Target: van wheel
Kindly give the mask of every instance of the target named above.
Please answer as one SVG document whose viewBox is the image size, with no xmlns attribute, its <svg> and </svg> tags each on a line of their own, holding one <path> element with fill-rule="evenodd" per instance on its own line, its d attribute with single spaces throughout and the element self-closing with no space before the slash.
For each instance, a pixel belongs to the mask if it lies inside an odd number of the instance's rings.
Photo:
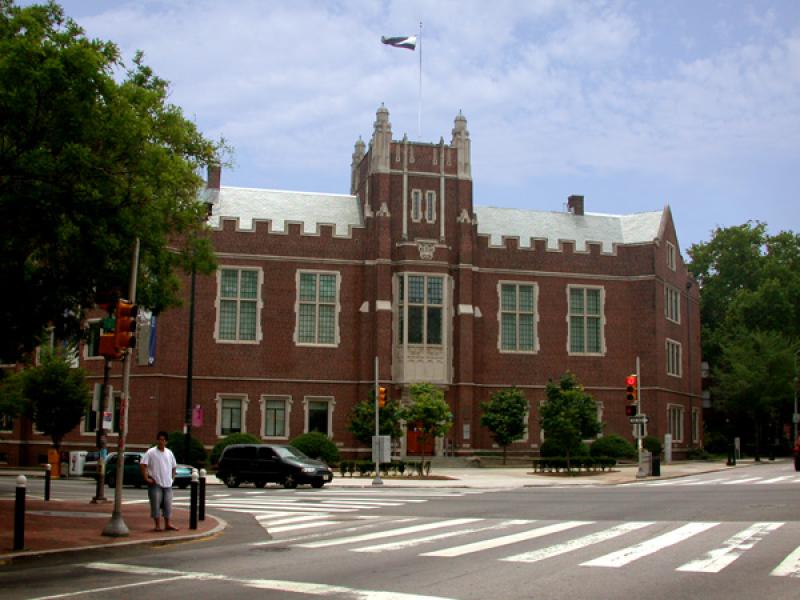
<svg viewBox="0 0 800 600">
<path fill-rule="evenodd" d="M 264 488 L 266 484 L 266 481 L 264 480 L 258 480 L 254 482 L 255 487 L 260 488 Z"/>
<path fill-rule="evenodd" d="M 104 481 L 105 481 L 105 484 L 109 487 L 115 487 L 115 478 L 113 475 L 110 477 L 106 477 Z"/>
<path fill-rule="evenodd" d="M 230 488 L 236 488 L 240 486 L 240 482 L 236 476 L 232 474 L 230 474 L 225 477 L 224 481 L 226 486 Z"/>
<path fill-rule="evenodd" d="M 323 487 L 324 483 L 324 481 L 320 479 L 321 480 L 316 480 L 311 483 L 311 486 L 318 489 Z"/>
<path fill-rule="evenodd" d="M 293 489 L 297 487 L 297 482 L 293 476 L 294 475 L 287 475 L 284 480 L 283 483 L 284 488 L 291 489 Z"/>
</svg>

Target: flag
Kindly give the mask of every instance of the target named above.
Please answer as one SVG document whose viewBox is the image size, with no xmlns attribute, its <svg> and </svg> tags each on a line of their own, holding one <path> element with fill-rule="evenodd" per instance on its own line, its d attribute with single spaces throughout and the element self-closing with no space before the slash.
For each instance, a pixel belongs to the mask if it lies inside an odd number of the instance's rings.
<svg viewBox="0 0 800 600">
<path fill-rule="evenodd" d="M 414 51 L 416 46 L 417 38 L 416 36 L 395 37 L 388 37 L 382 36 L 381 41 L 383 44 L 390 45 L 397 48 L 405 48 Z"/>
</svg>

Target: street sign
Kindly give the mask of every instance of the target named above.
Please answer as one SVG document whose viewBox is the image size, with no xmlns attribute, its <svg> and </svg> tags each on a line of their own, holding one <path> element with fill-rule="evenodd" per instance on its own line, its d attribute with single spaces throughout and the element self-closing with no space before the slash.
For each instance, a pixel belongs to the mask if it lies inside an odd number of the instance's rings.
<svg viewBox="0 0 800 600">
<path fill-rule="evenodd" d="M 632 429 L 632 434 L 635 439 L 642 439 L 647 437 L 647 427 L 646 423 L 634 423 Z"/>
<path fill-rule="evenodd" d="M 647 415 L 638 415 L 629 418 L 629 422 L 632 424 L 645 424 L 649 422 Z"/>
</svg>

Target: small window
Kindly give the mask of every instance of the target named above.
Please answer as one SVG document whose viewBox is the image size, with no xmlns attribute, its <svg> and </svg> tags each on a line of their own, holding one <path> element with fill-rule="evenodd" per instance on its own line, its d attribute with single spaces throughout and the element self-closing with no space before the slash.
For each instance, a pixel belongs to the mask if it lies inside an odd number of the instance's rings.
<svg viewBox="0 0 800 600">
<path fill-rule="evenodd" d="M 331 403 L 325 399 L 309 399 L 307 402 L 307 423 L 306 432 L 319 432 L 329 436 L 331 435 Z"/>
<path fill-rule="evenodd" d="M 666 369 L 668 375 L 677 377 L 681 377 L 682 371 L 681 343 L 668 339 L 666 342 L 666 355 L 667 360 Z"/>
<path fill-rule="evenodd" d="M 672 436 L 673 442 L 683 442 L 683 430 L 684 408 L 679 405 L 668 405 L 668 422 L 669 432 Z"/>
<path fill-rule="evenodd" d="M 665 286 L 665 315 L 667 319 L 676 323 L 680 323 L 680 294 L 678 290 L 670 286 Z"/>
<path fill-rule="evenodd" d="M 700 439 L 700 425 L 701 419 L 700 409 L 696 408 L 692 408 L 692 423 L 691 427 L 692 435 L 692 443 L 699 443 Z"/>
<path fill-rule="evenodd" d="M 86 349 L 85 358 L 93 358 L 100 357 L 99 351 L 100 335 L 102 331 L 102 320 L 94 320 L 89 322 L 86 334 L 86 340 L 85 347 Z"/>
<path fill-rule="evenodd" d="M 412 221 L 417 222 L 422 221 L 422 194 L 420 190 L 412 190 L 411 197 L 411 213 Z"/>
<path fill-rule="evenodd" d="M 676 246 L 670 242 L 666 242 L 666 255 L 667 265 L 670 270 L 675 271 L 677 264 L 677 255 Z"/>
<path fill-rule="evenodd" d="M 14 423 L 14 419 L 10 415 L 4 414 L 0 414 L 0 431 L 9 432 L 13 431 Z"/>
<path fill-rule="evenodd" d="M 264 403 L 264 437 L 287 437 L 287 401 L 284 399 L 267 399 Z"/>
<path fill-rule="evenodd" d="M 436 193 L 433 191 L 427 191 L 425 195 L 425 220 L 429 223 L 435 223 L 436 219 Z"/>
</svg>

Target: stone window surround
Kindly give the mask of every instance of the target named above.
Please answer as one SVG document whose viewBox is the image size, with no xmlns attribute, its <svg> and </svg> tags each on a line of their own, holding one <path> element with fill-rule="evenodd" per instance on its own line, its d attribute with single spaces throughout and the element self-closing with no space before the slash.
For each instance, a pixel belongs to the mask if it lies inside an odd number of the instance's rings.
<svg viewBox="0 0 800 600">
<path fill-rule="evenodd" d="M 341 293 L 342 277 L 339 271 L 313 269 L 298 269 L 295 274 L 295 290 L 296 288 L 294 309 L 295 317 L 295 327 L 293 335 L 293 342 L 295 346 L 304 347 L 337 348 L 341 344 L 340 317 L 342 308 L 341 303 Z M 336 280 L 336 292 L 334 328 L 334 343 L 299 342 L 300 330 L 300 282 L 302 274 L 313 274 L 334 275 Z M 319 301 L 315 304 L 319 307 Z M 319 280 L 317 277 L 317 287 Z"/>
<path fill-rule="evenodd" d="M 261 323 L 261 316 L 264 305 L 262 294 L 262 290 L 264 283 L 264 275 L 262 267 L 250 267 L 238 265 L 225 265 L 221 264 L 217 266 L 216 277 L 216 296 L 214 304 L 215 308 L 214 341 L 219 344 L 240 344 L 249 345 L 260 344 L 263 338 L 263 333 Z M 255 323 L 256 327 L 255 336 L 255 340 L 237 340 L 220 339 L 219 333 L 221 317 L 221 308 L 222 274 L 223 270 L 254 271 L 258 273 L 257 282 L 256 313 Z"/>
<path fill-rule="evenodd" d="M 262 394 L 259 401 L 260 406 L 261 422 L 259 431 L 262 439 L 267 440 L 289 440 L 291 435 L 290 422 L 291 409 L 294 399 L 289 395 Z M 276 400 L 284 402 L 285 410 L 285 435 L 281 436 L 268 436 L 265 434 L 266 426 L 266 406 L 268 401 L 274 401 Z"/>
<path fill-rule="evenodd" d="M 538 330 L 538 325 L 540 316 L 538 308 L 539 298 L 539 292 L 538 283 L 528 281 L 512 280 L 498 280 L 497 286 L 498 308 L 497 318 L 498 326 L 498 339 L 497 344 L 498 352 L 502 353 L 519 354 L 537 354 L 540 349 Z M 533 287 L 534 300 L 533 311 L 534 318 L 533 327 L 534 346 L 533 350 L 505 349 L 502 346 L 502 285 L 512 285 L 517 286 L 524 285 Z M 515 314 L 519 315 L 519 311 Z"/>
<path fill-rule="evenodd" d="M 566 295 L 567 307 L 565 320 L 567 325 L 567 333 L 566 348 L 568 356 L 581 356 L 594 357 L 605 356 L 607 352 L 606 339 L 605 333 L 606 319 L 605 311 L 606 295 L 605 287 L 601 285 L 581 284 L 568 284 L 566 287 Z M 575 352 L 571 351 L 571 327 L 570 320 L 571 316 L 570 307 L 570 293 L 573 288 L 585 289 L 596 289 L 600 290 L 600 352 Z"/>
<path fill-rule="evenodd" d="M 309 410 L 311 402 L 326 402 L 328 405 L 328 435 L 329 439 L 333 439 L 334 434 L 333 423 L 333 414 L 335 409 L 336 401 L 334 396 L 323 396 L 309 395 L 303 397 L 304 423 L 304 433 L 309 433 Z"/>
<path fill-rule="evenodd" d="M 231 393 L 221 393 L 216 395 L 214 402 L 216 406 L 216 416 L 215 431 L 217 438 L 222 438 L 226 436 L 221 433 L 222 419 L 222 400 L 241 400 L 241 433 L 247 433 L 247 413 L 250 400 L 247 394 Z"/>
</svg>

